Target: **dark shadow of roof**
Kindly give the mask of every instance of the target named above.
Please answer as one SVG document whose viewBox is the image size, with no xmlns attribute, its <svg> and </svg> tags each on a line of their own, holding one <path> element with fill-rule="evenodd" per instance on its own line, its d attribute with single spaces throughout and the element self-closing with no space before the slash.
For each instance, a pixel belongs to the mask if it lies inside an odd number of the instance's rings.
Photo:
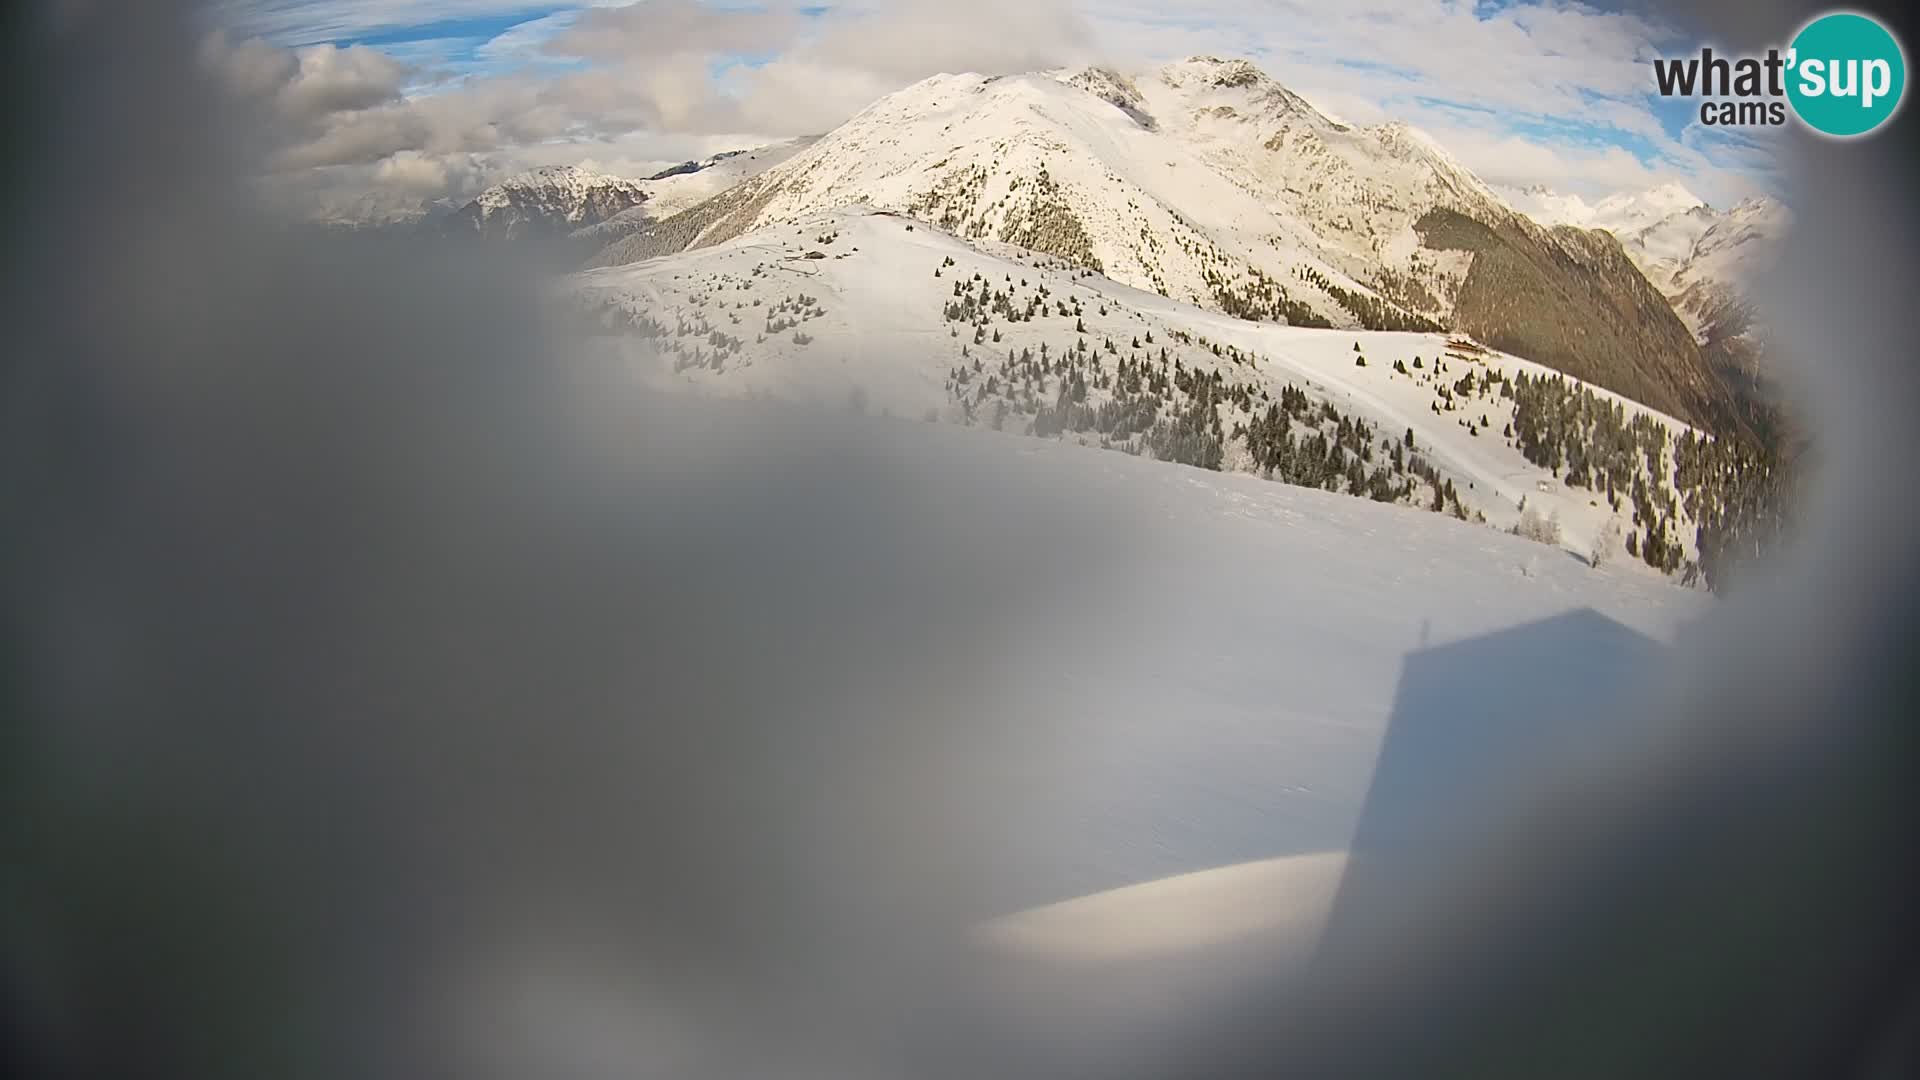
<svg viewBox="0 0 1920 1080">
<path fill-rule="evenodd" d="M 1473 638 L 1410 653 L 1405 659 L 1397 695 L 1354 835 L 1349 861 L 1309 972 L 1312 980 L 1366 979 L 1365 970 L 1391 970 L 1398 946 L 1384 944 L 1397 936 L 1410 913 L 1430 905 L 1471 906 L 1474 884 L 1464 866 L 1469 852 L 1479 854 L 1511 827 L 1513 810 L 1580 764 L 1613 746 L 1631 719 L 1629 698 L 1659 666 L 1662 644 L 1589 608 Z"/>
<path fill-rule="evenodd" d="M 1606 733 L 1609 713 L 1617 714 L 1622 698 L 1656 662 L 1663 647 L 1658 642 L 1592 609 L 1583 609 L 1485 635 L 1408 654 L 1403 663 L 1401 680 L 1352 845 L 1354 853 L 1379 857 L 1398 852 L 1417 852 L 1448 841 L 1451 834 L 1481 826 L 1476 811 L 1526 771 L 1543 769 L 1577 754 Z"/>
<path fill-rule="evenodd" d="M 1639 725 L 1630 707 L 1666 652 L 1659 642 L 1589 608 L 1408 654 L 1344 871 L 1320 938 L 1305 968 L 1272 989 L 1300 995 L 1284 1005 L 1263 999 L 1264 1006 L 1299 1015 L 1276 1024 L 1272 1043 L 1305 1062 L 1336 1063 L 1301 1075 L 1407 1075 L 1406 1064 L 1461 1032 L 1474 994 L 1496 972 L 1532 961 L 1513 945 L 1541 939 L 1541 928 L 1501 924 L 1487 873 L 1510 856 L 1502 840 L 1512 832 L 1516 807 L 1538 805 L 1526 796 L 1557 789 L 1579 764 L 1616 751 L 1623 731 Z M 1321 1022 L 1374 1009 L 1399 1010 L 1412 1021 L 1396 1038 L 1356 1045 L 1351 1027 Z"/>
</svg>

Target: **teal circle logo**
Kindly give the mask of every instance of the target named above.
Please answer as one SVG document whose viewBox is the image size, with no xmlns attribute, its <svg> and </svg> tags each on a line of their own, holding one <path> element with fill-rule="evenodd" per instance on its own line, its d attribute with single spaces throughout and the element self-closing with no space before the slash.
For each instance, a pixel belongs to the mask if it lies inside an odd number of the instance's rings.
<svg viewBox="0 0 1920 1080">
<path fill-rule="evenodd" d="M 1905 67 L 1903 50 L 1892 34 L 1873 18 L 1848 11 L 1824 15 L 1807 24 L 1789 45 L 1787 95 L 1798 117 L 1814 130 L 1835 137 L 1851 137 L 1869 133 L 1887 121 L 1899 107 L 1904 93 Z"/>
</svg>

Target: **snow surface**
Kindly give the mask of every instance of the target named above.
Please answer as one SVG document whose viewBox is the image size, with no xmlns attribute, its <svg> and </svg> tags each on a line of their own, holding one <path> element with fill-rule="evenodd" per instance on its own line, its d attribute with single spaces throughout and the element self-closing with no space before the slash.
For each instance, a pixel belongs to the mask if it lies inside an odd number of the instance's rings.
<svg viewBox="0 0 1920 1080">
<path fill-rule="evenodd" d="M 581 237 L 610 242 L 645 223 L 671 217 L 784 162 L 813 144 L 817 138 L 802 137 L 735 152 L 698 162 L 695 170 L 664 177 L 633 182 L 646 198 L 640 204 L 614 215 L 606 221 L 587 226 L 577 232 Z"/>
<path fill-rule="evenodd" d="M 701 163 L 696 171 L 641 182 L 649 197 L 643 208 L 654 219 L 665 218 L 689 208 L 741 182 L 778 165 L 811 146 L 818 139 L 804 136 L 753 148 Z"/>
<path fill-rule="evenodd" d="M 699 660 L 680 687 L 802 661 L 763 725 L 740 728 L 723 705 L 689 766 L 713 781 L 681 828 L 719 884 L 770 882 L 736 911 L 769 912 L 768 934 L 807 933 L 792 988 L 810 996 L 872 991 L 834 999 L 862 1035 L 923 1016 L 953 1031 L 943 986 L 915 995 L 923 957 L 990 1004 L 1073 1045 L 1107 1047 L 1122 1022 L 1162 1023 L 1256 964 L 1304 956 L 1384 794 L 1378 778 L 1399 738 L 1514 704 L 1534 714 L 1539 732 L 1577 748 L 1581 730 L 1618 735 L 1633 713 L 1610 703 L 1659 671 L 1656 657 L 1616 648 L 1619 635 L 1671 641 L 1712 599 L 1631 572 L 1592 568 L 1526 541 L 1430 514 L 1072 445 L 896 418 L 837 418 L 847 437 L 826 456 L 782 421 L 803 410 L 757 403 L 681 401 L 620 392 L 639 373 L 613 355 L 584 376 L 576 433 L 603 437 L 619 477 L 656 470 L 674 480 L 634 506 L 633 489 L 585 469 L 593 505 L 625 505 L 670 537 L 631 555 L 645 584 L 688 566 L 695 607 L 669 603 L 668 656 Z M 519 1007 L 527 971 L 590 992 L 625 954 L 602 945 L 631 939 L 630 892 L 563 905 L 550 944 L 521 929 L 491 986 Z M 753 1036 L 754 1011 L 705 1024 L 705 996 L 647 995 L 608 1022 L 622 1034 L 658 1014 L 687 1041 Z M 819 591 L 859 597 L 819 630 L 834 641 L 846 616 L 902 646 L 819 651 L 789 643 Z M 983 589 L 1005 617 L 984 617 L 954 595 L 986 578 L 1011 584 Z M 824 494 L 772 456 L 829 465 Z M 1472 704 L 1468 708 L 1423 678 L 1436 664 Z M 555 1044 L 576 1045 L 568 1007 L 553 1009 Z M 1465 763 L 1511 760 L 1466 738 Z M 710 830 L 744 845 L 705 859 Z M 655 638 L 615 635 L 608 659 Z M 945 943 L 985 945 L 947 967 Z M 725 550 L 717 565 L 688 556 L 711 543 Z M 749 631 L 736 621 L 764 609 L 769 627 Z M 815 671 L 804 661 L 824 656 L 851 669 Z M 769 480 L 765 488 L 731 482 L 742 469 Z M 650 1038 L 635 1058 L 650 1065 L 662 1051 Z M 631 776 L 617 756 L 597 776 Z M 1434 756 L 1436 778 L 1464 763 Z M 825 1067 L 819 1075 L 891 1075 Z M 651 736 L 627 752 L 654 755 Z M 1516 633 L 1534 652 L 1500 644 Z"/>
<path fill-rule="evenodd" d="M 1101 68 L 1009 76 L 940 74 L 881 99 L 801 153 L 759 177 L 750 214 L 712 223 L 696 243 L 721 241 L 753 229 L 796 222 L 823 211 L 861 205 L 941 220 L 969 239 L 1002 237 L 1036 197 L 1035 178 L 1046 172 L 1058 196 L 1046 196 L 1071 218 L 1108 277 L 1183 300 L 1211 304 L 1209 272 L 1235 281 L 1258 269 L 1334 325 L 1357 325 L 1354 316 L 1317 286 L 1294 275 L 1308 269 L 1344 288 L 1368 296 L 1383 267 L 1427 288 L 1441 314 L 1459 285 L 1460 268 L 1419 250 L 1412 224 L 1435 206 L 1462 209 L 1491 220 L 1515 215 L 1492 191 L 1427 138 L 1402 123 L 1357 129 L 1330 119 L 1246 62 L 1198 56 L 1132 79 Z"/>
<path fill-rule="evenodd" d="M 1495 351 L 1466 356 L 1450 350 L 1448 335 L 1304 329 L 1236 319 L 1069 268 L 1004 244 L 975 247 L 917 221 L 884 213 L 835 212 L 752 233 L 717 247 L 575 275 L 572 286 L 584 297 L 663 324 L 670 352 L 655 351 L 662 342 L 609 338 L 652 383 L 730 397 L 771 397 L 841 407 L 857 396 L 873 411 L 911 419 L 961 420 L 943 384 L 952 368 L 970 362 L 961 351 L 994 363 L 1013 349 L 1067 348 L 1082 336 L 1095 348 L 1110 338 L 1123 350 L 1146 333 L 1190 366 L 1224 366 L 1206 349 L 1174 343 L 1173 330 L 1244 350 L 1259 358 L 1252 368 L 1232 368 L 1233 378 L 1251 377 L 1277 392 L 1289 382 L 1377 425 L 1381 435 L 1398 438 L 1412 427 L 1418 450 L 1455 482 L 1464 503 L 1501 529 L 1518 521 L 1521 505 L 1561 520 L 1565 550 L 1585 558 L 1608 536 L 1608 557 L 1629 572 L 1654 573 L 1623 553 L 1632 509 L 1612 513 L 1601 495 L 1560 485 L 1501 437 L 1514 405 L 1496 394 L 1466 400 L 1457 411 L 1434 412 L 1437 390 L 1474 370 L 1551 376 L 1551 369 Z M 973 345 L 969 327 L 941 320 L 955 282 L 979 273 L 996 289 L 1045 284 L 1054 299 L 1081 298 L 1086 334 L 1075 334 L 1076 319 L 1050 316 L 1015 325 L 995 320 L 1003 341 Z M 765 336 L 764 319 L 779 303 L 803 296 L 813 301 L 798 327 Z M 711 355 L 711 333 L 741 338 L 739 349 L 718 365 L 683 366 L 689 357 Z M 1663 422 L 1675 435 L 1690 430 L 1684 423 L 1594 386 L 1594 393 Z M 1690 547 L 1694 527 L 1682 516 L 1674 530 Z M 1471 435 L 1466 424 L 1485 417 L 1489 427 Z M 1393 371 L 1395 360 L 1407 364 L 1409 375 Z"/>
<path fill-rule="evenodd" d="M 1682 266 L 1674 273 L 1673 286 L 1681 291 L 1700 285 L 1728 284 L 1740 289 L 1746 288 L 1760 275 L 1771 269 L 1778 259 L 1780 246 L 1791 226 L 1792 216 L 1784 206 L 1771 200 L 1757 198 L 1744 201 L 1718 217 L 1696 241 Z"/>
<path fill-rule="evenodd" d="M 1068 963 L 1149 960 L 1172 952 L 1223 947 L 1248 934 L 1312 935 L 1341 861 L 1390 792 L 1380 788 L 1386 743 L 1516 707 L 1534 715 L 1543 739 L 1575 749 L 1583 731 L 1620 735 L 1636 685 L 1659 676 L 1657 643 L 1672 641 L 1714 604 L 1710 596 L 1618 568 L 1595 569 L 1534 543 L 1446 517 L 1048 440 L 871 415 L 847 420 L 853 453 L 884 477 L 904 477 L 968 535 L 995 531 L 1000 517 L 1057 506 L 1061 529 L 1039 528 L 1065 548 L 1037 558 L 1073 565 L 1044 615 L 1022 616 L 995 643 L 1016 669 L 990 678 L 1009 692 L 1016 719 L 983 721 L 981 754 L 944 763 L 956 776 L 949 811 L 968 834 L 990 838 L 992 876 L 957 914 L 974 922 L 988 948 Z M 1456 756 L 1434 753 L 1428 776 L 1445 777 L 1500 755 L 1464 731 Z M 1205 927 L 1172 912 L 1197 903 L 1217 917 Z M 1009 535 L 1032 536 L 1032 516 L 1006 523 Z M 593 407 L 617 413 L 618 394 L 599 393 Z M 1649 651 L 1620 650 L 1618 638 L 1645 638 Z M 603 369 L 622 380 L 633 372 L 615 362 Z"/>
<path fill-rule="evenodd" d="M 1516 207 L 1547 226 L 1565 224 L 1586 228 L 1604 229 L 1618 233 L 1633 232 L 1695 209 L 1711 209 L 1706 202 L 1680 184 L 1668 183 L 1643 191 L 1613 193 L 1591 204 L 1576 194 L 1562 194 L 1540 184 L 1507 194 L 1508 200 Z"/>
</svg>

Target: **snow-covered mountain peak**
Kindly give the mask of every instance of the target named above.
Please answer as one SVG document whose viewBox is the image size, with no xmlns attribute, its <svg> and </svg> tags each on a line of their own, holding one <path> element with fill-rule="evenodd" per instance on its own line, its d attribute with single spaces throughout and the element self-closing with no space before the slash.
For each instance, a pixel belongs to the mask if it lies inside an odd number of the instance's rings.
<svg viewBox="0 0 1920 1080">
<path fill-rule="evenodd" d="M 1426 132 L 1403 121 L 1395 120 L 1367 129 L 1367 133 L 1400 159 L 1426 165 L 1455 193 L 1498 207 L 1503 211 L 1511 209 L 1490 187 Z"/>
<path fill-rule="evenodd" d="M 497 209 L 509 205 L 518 198 L 534 195 L 550 201 L 559 200 L 582 205 L 596 192 L 630 192 L 637 203 L 643 189 L 639 181 L 614 176 L 580 165 L 568 164 L 540 166 L 514 175 L 486 189 L 474 200 L 487 209 Z"/>
<path fill-rule="evenodd" d="M 1728 212 L 1727 217 L 1757 225 L 1774 226 L 1783 230 L 1791 225 L 1793 215 L 1785 205 L 1768 196 L 1758 195 L 1744 198 Z"/>
<path fill-rule="evenodd" d="M 601 221 L 647 200 L 647 188 L 639 181 L 604 173 L 579 165 L 547 165 L 516 174 L 484 190 L 449 220 L 454 231 L 470 231 L 484 236 L 505 238 L 560 232 Z"/>
<path fill-rule="evenodd" d="M 1608 230 L 1623 237 L 1628 233 L 1651 226 L 1678 215 L 1712 210 L 1705 201 L 1678 182 L 1668 182 L 1649 189 L 1613 193 L 1591 203 L 1577 194 L 1562 194 L 1544 185 L 1533 185 L 1507 194 L 1514 206 L 1544 225 L 1571 225 L 1583 228 Z"/>
<path fill-rule="evenodd" d="M 1160 77 L 1170 85 L 1181 86 L 1195 79 L 1214 88 L 1246 88 L 1276 85 L 1265 73 L 1249 61 L 1242 59 L 1230 59 L 1207 55 L 1197 55 L 1169 65 L 1161 70 Z"/>
<path fill-rule="evenodd" d="M 1744 200 L 1728 211 L 1717 215 L 1711 225 L 1696 241 L 1685 264 L 1674 275 L 1674 285 L 1681 290 L 1696 286 L 1731 286 L 1737 293 L 1771 267 L 1777 259 L 1779 242 L 1791 228 L 1792 215 L 1784 205 L 1765 197 L 1753 197 Z"/>
<path fill-rule="evenodd" d="M 1357 317 L 1335 300 L 1328 286 L 1359 296 L 1369 290 L 1354 274 L 1371 265 L 1371 251 L 1325 250 L 1327 228 L 1349 234 L 1352 224 L 1329 223 L 1319 207 L 1294 205 L 1333 185 L 1304 178 L 1292 184 L 1275 162 L 1299 162 L 1304 170 L 1353 171 L 1343 155 L 1356 152 L 1370 164 L 1344 181 L 1363 188 L 1395 156 L 1367 137 L 1339 128 L 1248 64 L 1204 59 L 1184 62 L 1135 78 L 1098 68 L 1030 75 L 939 74 L 880 99 L 809 149 L 707 208 L 712 220 L 689 226 L 682 245 L 701 246 L 836 207 L 864 205 L 913 215 L 971 240 L 1013 243 L 1110 274 L 1125 283 L 1185 300 L 1213 303 L 1247 276 L 1263 294 L 1279 291 L 1257 282 L 1297 280 L 1296 317 L 1352 325 Z M 1361 141 L 1365 148 L 1288 155 L 1282 143 L 1295 139 Z M 1430 201 L 1404 211 L 1394 229 L 1406 229 Z M 613 254 L 614 262 L 660 252 L 658 246 Z M 1428 186 L 1409 172 L 1406 190 Z"/>
<path fill-rule="evenodd" d="M 1003 76 L 939 74 L 882 98 L 793 158 L 698 206 L 611 243 L 593 262 L 612 266 L 716 245 L 768 229 L 800 236 L 824 212 L 857 207 L 904 215 L 986 250 L 1016 247 L 1150 293 L 1248 319 L 1318 327 L 1428 330 L 1452 327 L 1624 390 L 1665 409 L 1708 416 L 1712 391 L 1683 326 L 1613 245 L 1554 235 L 1525 221 L 1472 173 L 1420 132 L 1402 123 L 1362 129 L 1337 123 L 1247 61 L 1198 56 L 1134 76 L 1097 68 Z M 1512 280 L 1539 284 L 1515 299 Z"/>
<path fill-rule="evenodd" d="M 1661 217 L 1707 206 L 1705 201 L 1677 182 L 1668 182 L 1642 192 L 1617 194 L 1602 200 L 1596 209 L 1603 216 L 1613 213 L 1642 217 Z"/>
<path fill-rule="evenodd" d="M 1249 61 L 1200 56 L 1166 65 L 1143 79 L 1162 89 L 1162 96 L 1178 103 L 1189 121 L 1231 121 L 1244 125 L 1272 127 L 1277 124 L 1304 124 L 1321 129 L 1345 130 L 1322 114 L 1303 98 L 1286 88 Z"/>
<path fill-rule="evenodd" d="M 1143 126 L 1152 129 L 1157 123 L 1147 110 L 1147 104 L 1133 80 L 1109 68 L 1087 67 L 1058 73 L 1059 81 L 1083 90 L 1125 112 Z"/>
</svg>

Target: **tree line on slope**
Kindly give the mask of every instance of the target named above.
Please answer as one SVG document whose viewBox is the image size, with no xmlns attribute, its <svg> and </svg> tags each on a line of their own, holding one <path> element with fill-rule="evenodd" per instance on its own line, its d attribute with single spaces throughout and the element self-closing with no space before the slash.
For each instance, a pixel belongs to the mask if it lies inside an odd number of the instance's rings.
<svg viewBox="0 0 1920 1080">
<path fill-rule="evenodd" d="M 1679 573 L 1686 584 L 1698 579 L 1714 590 L 1723 589 L 1738 562 L 1763 555 L 1777 544 L 1787 524 L 1792 472 L 1770 449 L 1740 437 L 1716 438 L 1690 429 L 1675 438 L 1665 424 L 1644 413 L 1627 414 L 1625 407 L 1562 375 L 1529 376 L 1523 372 L 1511 380 L 1516 405 L 1513 426 L 1515 444 L 1531 463 L 1548 470 L 1571 488 L 1586 488 L 1604 496 L 1615 510 L 1631 505 L 1633 530 L 1625 537 L 1628 553 L 1667 573 Z M 1685 522 L 1693 523 L 1696 559 L 1687 559 L 1680 537 Z"/>
<path fill-rule="evenodd" d="M 1368 421 L 1344 415 L 1328 401 L 1316 402 L 1290 383 L 1275 400 L 1267 387 L 1232 375 L 1233 367 L 1253 368 L 1254 357 L 1240 349 L 1175 330 L 1158 342 L 1150 328 L 1123 343 L 1108 334 L 1095 344 L 1086 326 L 1082 301 L 1054 297 L 1043 283 L 1021 298 L 1026 281 L 993 284 L 977 273 L 956 281 L 942 312 L 956 338 L 964 326 L 972 331 L 961 347 L 962 363 L 949 371 L 945 388 L 966 422 L 1002 427 L 1015 422 L 1037 436 L 1085 435 L 1102 447 L 1215 470 L 1224 469 L 1230 449 L 1245 454 L 1240 466 L 1272 479 L 1389 502 L 1418 503 L 1466 520 L 1470 513 L 1453 484 L 1416 451 L 1411 429 L 1403 439 L 1382 437 Z M 1014 324 L 1050 317 L 1073 321 L 1073 336 L 1064 346 L 1008 347 L 1003 358 L 996 351 L 1003 338 L 994 318 Z M 939 274 L 955 266 L 950 256 L 934 271 Z M 1174 350 L 1199 353 L 1192 364 Z"/>
</svg>

